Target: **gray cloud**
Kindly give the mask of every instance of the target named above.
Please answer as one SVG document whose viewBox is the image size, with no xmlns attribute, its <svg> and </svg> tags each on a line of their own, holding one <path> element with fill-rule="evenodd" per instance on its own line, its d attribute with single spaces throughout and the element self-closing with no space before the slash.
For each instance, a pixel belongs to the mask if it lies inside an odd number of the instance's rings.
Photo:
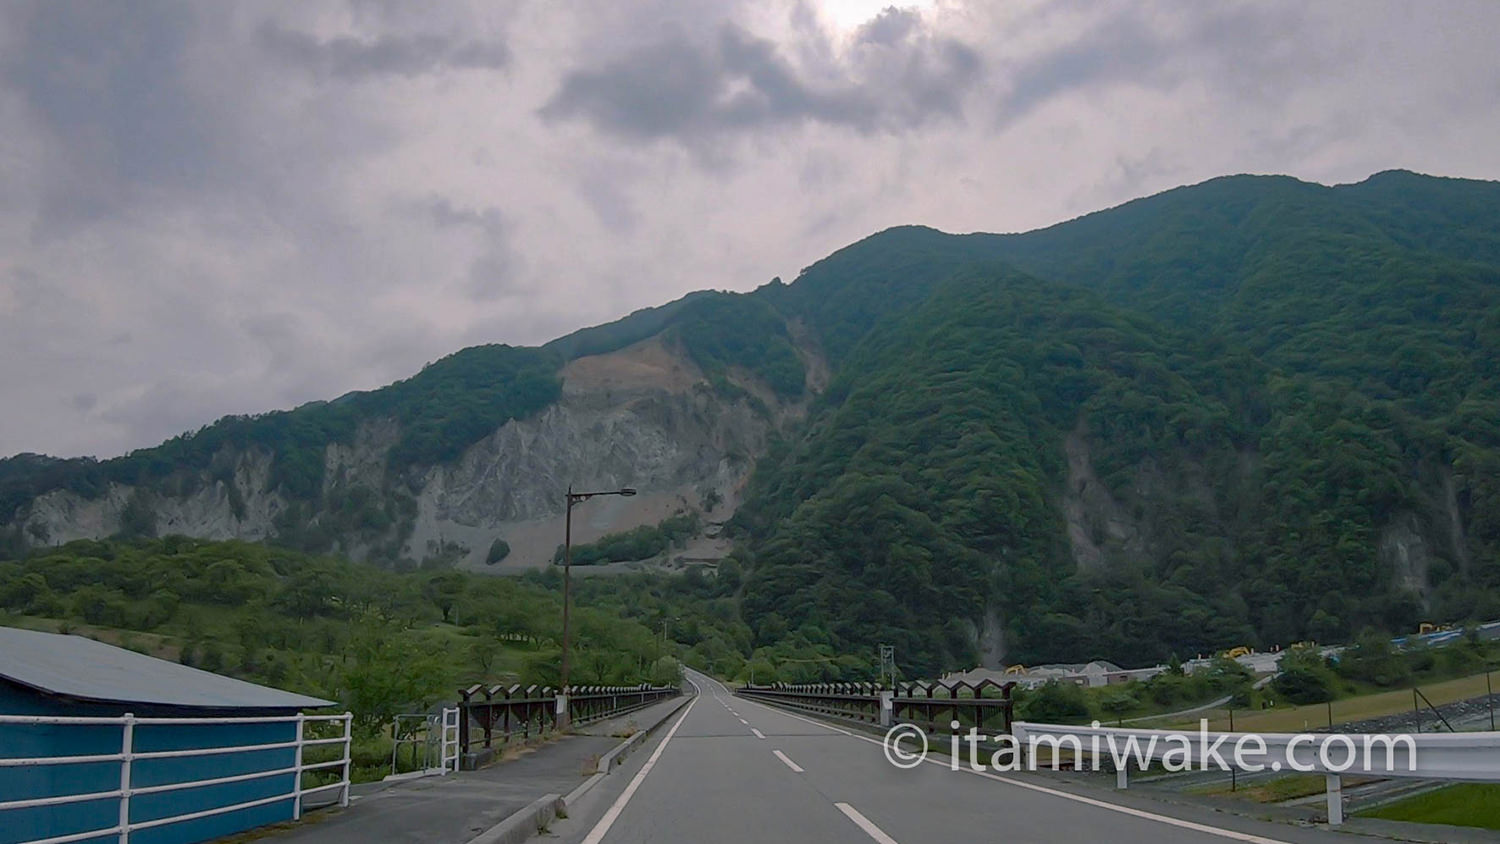
<svg viewBox="0 0 1500 844">
<path fill-rule="evenodd" d="M 982 62 L 975 50 L 952 38 L 921 37 L 908 14 L 890 10 L 867 26 L 852 57 L 830 81 L 812 78 L 790 62 L 776 44 L 733 25 L 724 25 L 713 38 L 700 42 L 680 33 L 593 67 L 570 71 L 540 114 L 549 119 L 584 119 L 602 131 L 636 139 L 676 138 L 696 140 L 726 132 L 754 131 L 779 126 L 817 123 L 853 129 L 862 133 L 910 131 L 939 118 L 961 118 L 961 98 L 978 77 Z"/>
<path fill-rule="evenodd" d="M 0 59 L 0 76 L 19 94 L 46 135 L 58 165 L 50 172 L 39 213 L 44 234 L 51 223 L 96 219 L 116 209 L 135 189 L 161 190 L 197 185 L 216 177 L 218 153 L 224 141 L 224 122 L 214 119 L 195 94 L 184 58 L 196 35 L 197 20 L 191 9 L 154 0 L 128 5 L 49 1 L 11 4 L 7 10 L 16 45 Z"/>
<path fill-rule="evenodd" d="M 392 36 L 367 40 L 344 35 L 322 41 L 309 34 L 266 22 L 257 31 L 261 45 L 278 60 L 322 76 L 350 80 L 390 75 L 409 77 L 451 69 L 500 70 L 510 62 L 510 50 L 505 44 L 497 42 L 461 41 L 437 35 Z"/>
<path fill-rule="evenodd" d="M 900 44 L 921 27 L 921 15 L 911 9 L 903 9 L 892 6 L 887 8 L 859 28 L 857 39 L 860 43 L 890 46 Z"/>
<path fill-rule="evenodd" d="M 1277 48 L 1280 34 L 1296 30 L 1303 13 L 1295 7 L 1268 5 L 1256 7 L 1205 6 L 1170 29 L 1162 27 L 1160 21 L 1131 7 L 1115 7 L 1065 43 L 1029 56 L 1004 70 L 1010 91 L 1001 101 L 998 117 L 1002 124 L 1019 120 L 1040 106 L 1077 90 L 1097 90 L 1132 84 L 1166 88 L 1191 79 L 1231 88 L 1244 75 L 1264 79 L 1288 73 L 1304 74 L 1321 62 L 1317 54 L 1289 57 Z"/>
<path fill-rule="evenodd" d="M 258 412 L 387 384 L 466 344 L 538 342 L 703 288 L 747 290 L 889 225 L 918 222 L 960 231 L 1028 229 L 1160 190 L 1230 172 L 1280 172 L 1325 182 L 1350 181 L 1393 166 L 1482 179 L 1500 177 L 1500 147 L 1473 142 L 1500 132 L 1494 101 L 1500 7 L 1491 2 L 1294 2 L 1003 4 L 946 0 L 836 21 L 821 0 L 646 0 L 601 4 L 453 0 L 436 6 L 380 0 L 273 0 L 242 4 L 20 0 L 0 4 L 0 377 L 0 452 L 114 455 L 234 413 Z"/>
</svg>

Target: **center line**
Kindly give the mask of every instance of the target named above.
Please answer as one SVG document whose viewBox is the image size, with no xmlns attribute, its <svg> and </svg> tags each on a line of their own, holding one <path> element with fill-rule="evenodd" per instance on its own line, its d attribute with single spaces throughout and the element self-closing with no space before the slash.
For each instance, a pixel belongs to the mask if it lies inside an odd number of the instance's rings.
<svg viewBox="0 0 1500 844">
<path fill-rule="evenodd" d="M 834 805 L 874 840 L 880 844 L 898 844 L 895 840 L 888 835 L 849 804 L 840 802 Z"/>
<path fill-rule="evenodd" d="M 803 773 L 804 769 L 799 766 L 791 760 L 780 750 L 773 750 L 773 754 L 777 757 L 796 773 Z"/>
<path fill-rule="evenodd" d="M 752 733 L 758 738 L 763 740 L 767 737 L 760 731 L 758 729 L 752 728 Z"/>
<path fill-rule="evenodd" d="M 742 718 L 737 719 L 744 725 L 748 726 L 748 722 L 744 719 Z"/>
</svg>

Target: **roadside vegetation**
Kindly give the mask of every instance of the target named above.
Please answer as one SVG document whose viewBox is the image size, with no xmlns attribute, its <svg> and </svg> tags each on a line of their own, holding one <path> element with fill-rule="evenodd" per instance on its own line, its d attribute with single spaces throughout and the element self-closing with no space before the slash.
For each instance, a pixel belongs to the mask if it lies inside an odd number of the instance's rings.
<svg viewBox="0 0 1500 844">
<path fill-rule="evenodd" d="M 1358 813 L 1358 816 L 1410 822 L 1475 827 L 1500 830 L 1500 785 L 1488 783 L 1457 783 Z"/>
<path fill-rule="evenodd" d="M 389 751 L 388 726 L 397 713 L 425 711 L 437 702 L 456 700 L 457 689 L 476 683 L 557 685 L 559 678 L 561 597 L 554 578 L 515 579 L 478 576 L 450 570 L 394 573 L 332 557 L 318 557 L 257 544 L 168 537 L 163 539 L 72 543 L 0 565 L 0 624 L 78 634 L 203 669 L 331 700 L 354 713 L 362 763 Z M 677 680 L 676 645 L 657 636 L 649 619 L 630 616 L 621 604 L 594 605 L 585 591 L 574 608 L 574 684 L 666 683 Z"/>
</svg>

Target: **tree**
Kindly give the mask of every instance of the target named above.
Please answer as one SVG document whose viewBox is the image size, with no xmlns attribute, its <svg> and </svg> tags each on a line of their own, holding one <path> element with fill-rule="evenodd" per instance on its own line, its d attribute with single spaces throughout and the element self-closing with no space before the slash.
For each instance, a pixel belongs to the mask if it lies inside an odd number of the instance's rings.
<svg viewBox="0 0 1500 844">
<path fill-rule="evenodd" d="M 1051 680 L 1043 685 L 1025 692 L 1018 705 L 1025 720 L 1046 723 L 1059 723 L 1063 724 L 1088 721 L 1092 715 L 1084 688 L 1074 683 Z"/>
<path fill-rule="evenodd" d="M 1306 704 L 1329 701 L 1334 698 L 1334 677 L 1316 650 L 1309 648 L 1296 648 L 1286 651 L 1280 662 L 1280 672 L 1272 681 L 1272 689 L 1293 703 Z"/>
</svg>

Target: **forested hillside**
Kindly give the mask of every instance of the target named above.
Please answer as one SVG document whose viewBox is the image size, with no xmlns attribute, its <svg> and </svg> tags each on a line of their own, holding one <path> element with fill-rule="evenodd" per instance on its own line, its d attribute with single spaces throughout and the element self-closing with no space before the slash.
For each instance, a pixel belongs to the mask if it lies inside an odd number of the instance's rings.
<svg viewBox="0 0 1500 844">
<path fill-rule="evenodd" d="M 1232 646 L 1350 639 L 1368 625 L 1400 632 L 1421 622 L 1500 617 L 1500 185 L 1391 172 L 1332 188 L 1283 177 L 1233 176 L 1175 190 L 1032 233 L 951 235 L 916 226 L 885 230 L 748 295 L 702 293 L 528 350 L 495 345 L 462 351 L 389 388 L 261 417 L 230 419 L 144 452 L 105 462 L 24 456 L 0 462 L 0 546 L 15 555 L 50 542 L 35 529 L 38 495 L 130 496 L 108 528 L 129 536 L 153 532 L 152 504 L 228 473 L 287 502 L 267 539 L 314 551 L 365 547 L 374 562 L 400 563 L 422 484 L 510 420 L 540 419 L 567 399 L 562 374 L 570 362 L 651 342 L 681 357 L 700 380 L 680 403 L 648 410 L 666 420 L 747 410 L 773 421 L 762 453 L 735 444 L 723 457 L 755 461 L 755 472 L 725 531 L 739 546 L 716 593 L 736 618 L 698 642 L 699 656 L 744 660 L 759 652 L 838 668 L 829 654 L 864 654 L 891 641 L 913 675 L 985 663 L 1098 658 L 1136 664 Z M 378 484 L 336 471 L 338 447 L 384 431 Z M 678 446 L 617 427 L 619 450 L 640 455 Z M 250 448 L 275 456 L 272 472 L 249 479 L 238 460 Z M 607 387 L 589 399 L 603 406 L 614 400 Z"/>
</svg>

